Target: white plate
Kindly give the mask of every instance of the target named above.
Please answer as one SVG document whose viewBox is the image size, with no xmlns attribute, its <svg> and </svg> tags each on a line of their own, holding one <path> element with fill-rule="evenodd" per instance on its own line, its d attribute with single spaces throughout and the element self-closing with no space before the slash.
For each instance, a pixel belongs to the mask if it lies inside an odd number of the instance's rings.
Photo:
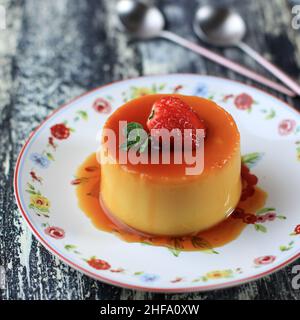
<svg viewBox="0 0 300 320">
<path fill-rule="evenodd" d="M 19 208 L 34 234 L 52 253 L 71 266 L 94 278 L 112 284 L 135 289 L 166 292 L 182 292 L 206 290 L 227 287 L 256 279 L 275 271 L 299 257 L 300 247 L 299 193 L 300 187 L 300 117 L 296 111 L 277 99 L 257 89 L 232 81 L 215 77 L 184 74 L 144 77 L 117 82 L 97 89 L 78 98 L 60 108 L 54 113 L 32 134 L 20 153 L 15 172 L 15 192 Z M 273 208 L 265 211 L 276 212 L 265 222 L 248 225 L 239 238 L 223 247 L 215 248 L 218 253 L 196 252 L 181 252 L 177 257 L 164 247 L 147 246 L 137 243 L 127 243 L 112 234 L 97 230 L 78 207 L 74 187 L 71 182 L 78 167 L 98 146 L 96 136 L 110 114 L 127 100 L 144 94 L 161 92 L 170 93 L 175 91 L 187 95 L 197 95 L 212 99 L 232 114 L 237 123 L 241 133 L 242 154 L 252 154 L 250 165 L 254 173 L 259 177 L 259 184 L 268 194 L 266 207 Z M 51 135 L 50 127 L 65 122 L 68 129 L 56 130 L 56 138 Z M 95 268 L 88 263 L 92 257 L 99 260 L 93 260 Z M 101 110 L 96 111 L 95 100 Z M 52 137 L 55 148 L 48 141 Z"/>
</svg>

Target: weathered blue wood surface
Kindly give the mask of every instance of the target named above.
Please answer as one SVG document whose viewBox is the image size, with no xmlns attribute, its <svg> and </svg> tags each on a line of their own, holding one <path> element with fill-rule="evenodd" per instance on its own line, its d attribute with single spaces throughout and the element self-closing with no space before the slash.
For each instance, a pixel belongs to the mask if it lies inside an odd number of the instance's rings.
<svg viewBox="0 0 300 320">
<path fill-rule="evenodd" d="M 223 76 L 249 83 L 251 82 L 182 48 L 162 40 L 158 40 L 128 45 L 124 34 L 117 31 L 114 13 L 116 0 L 0 0 L 7 9 L 7 29 L 0 32 L 0 238 L 0 264 L 6 268 L 7 285 L 5 290 L 0 290 L 0 299 L 217 299 L 300 299 L 300 291 L 293 290 L 291 286 L 291 270 L 290 266 L 266 278 L 234 288 L 203 293 L 168 295 L 136 292 L 115 287 L 93 280 L 70 268 L 46 251 L 31 234 L 17 209 L 14 199 L 12 186 L 14 166 L 19 150 L 29 134 L 51 110 L 74 97 L 90 89 L 112 81 L 144 74 L 187 72 Z M 260 1 L 256 0 L 234 1 L 222 1 L 232 5 L 243 14 L 247 21 L 249 30 L 246 40 L 249 44 L 299 80 L 300 52 L 299 32 L 291 28 L 291 10 L 287 2 L 282 0 Z M 197 41 L 191 30 L 190 21 L 197 5 L 206 3 L 209 1 L 181 0 L 155 1 L 165 13 L 168 20 L 168 28 L 187 38 Z M 265 71 L 249 58 L 245 57 L 238 49 L 231 48 L 225 50 L 215 49 L 226 56 L 268 75 Z M 288 98 L 288 103 L 295 103 Z"/>
</svg>

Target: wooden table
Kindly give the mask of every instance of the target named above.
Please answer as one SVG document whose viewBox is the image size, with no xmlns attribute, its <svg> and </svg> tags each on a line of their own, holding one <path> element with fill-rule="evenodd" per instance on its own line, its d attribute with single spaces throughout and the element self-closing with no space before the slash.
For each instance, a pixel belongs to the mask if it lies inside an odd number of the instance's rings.
<svg viewBox="0 0 300 320">
<path fill-rule="evenodd" d="M 141 43 L 128 44 L 125 35 L 116 30 L 115 0 L 0 0 L 7 10 L 7 29 L 0 32 L 0 216 L 0 264 L 6 268 L 7 285 L 5 290 L 0 290 L 0 299 L 300 299 L 300 292 L 291 287 L 291 265 L 263 279 L 233 288 L 209 292 L 171 295 L 145 293 L 122 289 L 93 280 L 62 263 L 39 244 L 27 227 L 16 206 L 13 191 L 13 176 L 15 161 L 22 145 L 32 130 L 55 108 L 74 97 L 90 89 L 115 80 L 149 74 L 183 72 L 216 75 L 251 83 L 252 82 L 165 40 L 158 40 Z M 300 81 L 299 71 L 300 61 L 300 32 L 291 28 L 291 4 L 283 0 L 273 0 L 267 1 L 257 0 L 231 1 L 222 1 L 235 7 L 246 19 L 248 26 L 246 42 L 270 59 Z M 182 0 L 156 1 L 167 17 L 169 29 L 191 40 L 197 41 L 191 27 L 192 17 L 198 4 L 208 1 Z M 269 76 L 269 74 L 237 49 L 229 48 L 224 50 L 212 48 L 226 56 Z M 281 95 L 274 93 L 291 104 L 297 103 Z"/>
</svg>

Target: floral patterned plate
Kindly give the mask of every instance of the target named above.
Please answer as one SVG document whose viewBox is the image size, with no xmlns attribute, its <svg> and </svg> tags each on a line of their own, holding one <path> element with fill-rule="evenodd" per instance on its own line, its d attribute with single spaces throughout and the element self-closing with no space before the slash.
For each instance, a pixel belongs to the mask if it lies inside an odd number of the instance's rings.
<svg viewBox="0 0 300 320">
<path fill-rule="evenodd" d="M 277 99 L 257 89 L 232 81 L 215 77 L 183 74 L 144 77 L 122 81 L 99 88 L 76 99 L 60 108 L 54 113 L 32 134 L 20 153 L 15 172 L 15 193 L 19 208 L 32 231 L 45 247 L 67 264 L 96 279 L 112 284 L 142 290 L 168 292 L 179 292 L 215 289 L 240 284 L 261 277 L 277 270 L 300 256 L 300 241 L 299 192 L 300 186 L 300 116 L 296 111 Z M 183 94 L 203 96 L 212 99 L 231 113 L 236 120 L 241 133 L 243 160 L 259 178 L 259 186 L 268 193 L 267 206 L 257 213 L 257 219 L 245 222 L 247 226 L 239 238 L 225 246 L 204 251 L 186 252 L 136 243 L 127 243 L 112 234 L 97 230 L 78 207 L 74 187 L 74 175 L 79 165 L 93 152 L 99 147 L 96 137 L 108 116 L 127 100 L 140 96 L 158 92 L 167 93 L 178 92 Z"/>
</svg>

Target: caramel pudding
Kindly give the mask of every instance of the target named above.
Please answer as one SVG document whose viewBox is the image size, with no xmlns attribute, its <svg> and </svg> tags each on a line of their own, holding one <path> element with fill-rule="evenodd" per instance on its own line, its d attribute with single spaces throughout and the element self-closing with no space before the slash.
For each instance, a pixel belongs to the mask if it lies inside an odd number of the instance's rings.
<svg viewBox="0 0 300 320">
<path fill-rule="evenodd" d="M 180 99 L 188 105 L 204 122 L 207 130 L 204 142 L 204 169 L 200 175 L 186 175 L 187 163 L 177 164 L 153 164 L 131 163 L 121 164 L 119 159 L 128 152 L 119 148 L 116 152 L 108 147 L 103 151 L 115 160 L 115 163 L 101 163 L 100 195 L 101 203 L 106 213 L 115 224 L 143 234 L 162 236 L 178 236 L 198 233 L 219 223 L 231 214 L 237 205 L 241 195 L 241 170 L 240 137 L 238 129 L 231 115 L 212 101 L 193 96 L 171 95 Z M 168 95 L 157 94 L 142 97 L 128 102 L 113 113 L 105 124 L 104 128 L 112 129 L 116 133 L 117 141 L 116 146 L 122 145 L 119 136 L 123 136 L 119 127 L 119 121 L 135 122 L 141 124 L 143 128 L 147 128 L 147 121 L 152 109 L 153 104 L 158 100 Z M 98 158 L 102 156 L 99 152 Z"/>
<path fill-rule="evenodd" d="M 215 249 L 229 243 L 237 238 L 252 219 L 256 218 L 255 213 L 266 205 L 267 194 L 256 186 L 257 180 L 253 181 L 255 176 L 248 173 L 247 169 L 243 164 L 241 173 L 243 188 L 241 199 L 233 213 L 225 220 L 207 230 L 186 236 L 180 236 L 176 237 L 170 236 L 143 236 L 137 232 L 132 232 L 126 228 L 121 228 L 110 219 L 105 212 L 99 201 L 99 194 L 101 191 L 101 169 L 94 153 L 85 159 L 76 172 L 76 179 L 71 182 L 76 186 L 76 193 L 78 200 L 78 205 L 84 213 L 91 221 L 96 228 L 102 231 L 112 233 L 127 242 L 141 243 L 150 245 L 168 247 L 176 257 L 180 251 L 206 251 L 212 253 L 218 253 Z M 249 188 L 252 184 L 253 188 Z"/>
</svg>

